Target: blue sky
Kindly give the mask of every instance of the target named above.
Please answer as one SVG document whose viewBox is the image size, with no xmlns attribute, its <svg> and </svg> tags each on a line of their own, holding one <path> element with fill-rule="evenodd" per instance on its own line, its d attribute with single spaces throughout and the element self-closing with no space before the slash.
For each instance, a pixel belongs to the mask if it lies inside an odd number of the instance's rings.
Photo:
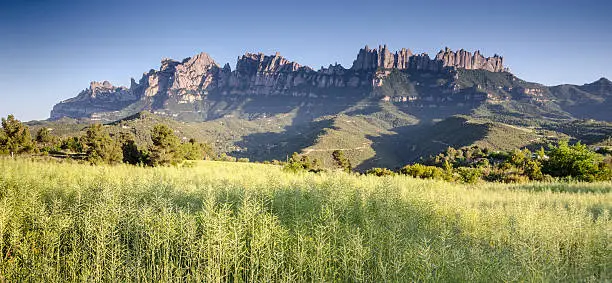
<svg viewBox="0 0 612 283">
<path fill-rule="evenodd" d="M 220 64 L 229 63 L 234 68 L 238 56 L 248 52 L 280 53 L 289 59 L 315 68 L 337 62 L 349 68 L 359 49 L 365 45 L 375 46 L 386 43 L 390 49 L 410 48 L 414 52 L 435 53 L 446 46 L 452 49 L 481 50 L 485 56 L 502 55 L 513 73 L 526 80 L 552 85 L 564 83 L 584 84 L 603 77 L 612 78 L 612 5 L 607 1 L 515 1 L 357 1 L 318 0 L 300 1 L 156 1 L 119 1 L 5 0 L 0 3 L 0 117 L 12 113 L 22 120 L 47 119 L 54 103 L 74 96 L 93 81 L 107 80 L 116 85 L 128 85 L 131 77 L 140 78 L 143 72 L 158 68 L 162 57 L 181 59 L 203 51 L 208 53 Z"/>
</svg>

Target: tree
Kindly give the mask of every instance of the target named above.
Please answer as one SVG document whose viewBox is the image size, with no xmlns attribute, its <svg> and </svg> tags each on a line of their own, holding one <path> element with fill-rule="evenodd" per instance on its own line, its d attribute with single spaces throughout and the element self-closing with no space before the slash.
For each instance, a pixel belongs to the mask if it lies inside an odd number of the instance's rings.
<svg viewBox="0 0 612 283">
<path fill-rule="evenodd" d="M 4 131 L 0 131 L 0 153 L 8 153 L 8 151 L 5 146 L 7 139 L 6 135 Z"/>
<path fill-rule="evenodd" d="M 123 162 L 129 164 L 135 165 L 140 164 L 145 164 L 148 162 L 146 153 L 139 149 L 135 141 L 134 135 L 130 133 L 120 133 L 118 137 L 118 142 L 121 146 L 123 157 Z"/>
<path fill-rule="evenodd" d="M 34 148 L 30 133 L 29 128 L 22 123 L 18 120 L 12 115 L 8 115 L 6 119 L 2 117 L 2 126 L 4 134 L 2 138 L 0 138 L 0 147 L 12 154 L 16 153 L 20 153 L 29 152 Z"/>
<path fill-rule="evenodd" d="M 60 145 L 61 150 L 66 150 L 78 153 L 83 153 L 85 149 L 85 146 L 83 142 L 84 137 L 69 137 L 61 140 Z"/>
<path fill-rule="evenodd" d="M 112 164 L 122 162 L 123 158 L 123 153 L 119 143 L 111 138 L 108 132 L 105 130 L 101 124 L 95 124 L 89 127 L 84 138 L 84 141 L 87 147 L 86 153 L 87 155 L 87 160 L 93 164 L 107 163 Z"/>
<path fill-rule="evenodd" d="M 45 127 L 43 127 L 38 130 L 36 134 L 35 139 L 41 152 L 49 152 L 54 149 L 52 149 L 53 145 L 57 143 L 57 138 L 51 135 L 49 129 Z"/>
<path fill-rule="evenodd" d="M 163 124 L 156 124 L 151 132 L 151 137 L 153 145 L 150 149 L 150 161 L 152 166 L 175 164 L 181 161 L 180 150 L 180 143 L 178 138 L 168 126 Z"/>
<path fill-rule="evenodd" d="M 588 181 L 605 180 L 610 179 L 610 172 L 609 168 L 603 161 L 603 156 L 591 151 L 587 146 L 580 143 L 570 146 L 567 141 L 562 141 L 556 146 L 551 146 L 550 150 L 547 152 L 548 158 L 543 165 L 542 171 L 556 177 L 572 177 L 582 181 Z"/>
<path fill-rule="evenodd" d="M 312 160 L 306 155 L 301 156 L 296 152 L 294 152 L 291 157 L 285 165 L 284 168 L 285 170 L 295 172 L 302 171 L 306 171 L 313 172 L 317 173 L 321 171 L 320 165 L 320 161 L 317 159 Z"/>
<path fill-rule="evenodd" d="M 126 141 L 122 143 L 123 162 L 129 164 L 136 165 L 140 163 L 146 163 L 144 162 L 143 161 L 143 154 L 138 148 L 134 140 L 126 140 Z"/>
<path fill-rule="evenodd" d="M 211 146 L 205 143 L 200 143 L 196 141 L 196 140 L 192 138 L 186 143 L 182 143 L 180 147 L 181 151 L 182 157 L 187 160 L 200 160 L 208 158 L 212 158 L 215 154 Z"/>
<path fill-rule="evenodd" d="M 339 150 L 336 150 L 332 152 L 332 156 L 337 165 L 347 172 L 351 172 L 352 170 L 352 166 L 349 160 L 344 156 L 344 152 Z"/>
<path fill-rule="evenodd" d="M 38 143 L 45 145 L 53 141 L 53 136 L 51 136 L 49 129 L 45 127 L 43 127 L 38 130 L 35 138 Z"/>
</svg>

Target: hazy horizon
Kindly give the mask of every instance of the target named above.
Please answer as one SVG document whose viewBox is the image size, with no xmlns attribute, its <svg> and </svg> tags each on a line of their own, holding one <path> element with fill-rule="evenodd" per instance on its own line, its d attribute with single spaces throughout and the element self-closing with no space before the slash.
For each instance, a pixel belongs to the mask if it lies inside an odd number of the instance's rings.
<svg viewBox="0 0 612 283">
<path fill-rule="evenodd" d="M 203 2 L 192 1 L 176 3 L 153 1 L 142 3 L 131 1 L 50 1 L 41 0 L 0 4 L 0 58 L 4 64 L 0 68 L 0 117 L 13 113 L 20 120 L 47 119 L 53 104 L 76 95 L 93 81 L 109 81 L 115 85 L 129 85 L 130 78 L 138 79 L 149 69 L 157 69 L 162 58 L 181 59 L 206 51 L 220 66 L 229 63 L 234 70 L 237 57 L 247 52 L 281 53 L 285 58 L 316 69 L 338 62 L 348 69 L 362 46 L 376 47 L 384 43 L 393 51 L 408 47 L 415 53 L 425 52 L 433 55 L 448 45 L 451 49 L 480 50 L 484 56 L 502 55 L 507 67 L 520 78 L 548 85 L 567 83 L 578 84 L 593 82 L 601 77 L 612 78 L 612 57 L 608 53 L 612 48 L 612 20 L 608 15 L 612 5 L 603 1 L 585 1 L 578 3 L 559 3 L 555 1 L 490 3 L 486 1 L 464 1 L 459 5 L 451 1 L 414 2 L 398 1 L 375 2 L 355 1 L 310 1 L 306 3 L 285 3 L 281 1 L 267 1 L 251 4 L 245 1 Z"/>
</svg>

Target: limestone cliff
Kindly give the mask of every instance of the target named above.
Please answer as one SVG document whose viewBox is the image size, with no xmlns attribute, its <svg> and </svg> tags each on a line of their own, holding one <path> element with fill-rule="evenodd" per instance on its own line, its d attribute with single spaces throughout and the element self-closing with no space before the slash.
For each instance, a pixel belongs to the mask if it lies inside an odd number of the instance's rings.
<svg viewBox="0 0 612 283">
<path fill-rule="evenodd" d="M 472 70 L 477 69 L 481 69 L 493 72 L 501 72 L 505 70 L 503 64 L 503 58 L 497 55 L 485 58 L 478 50 L 473 54 L 462 49 L 458 51 L 454 52 L 447 48 L 439 52 L 434 59 L 430 59 L 429 55 L 425 53 L 417 54 L 413 54 L 411 50 L 404 48 L 392 54 L 384 44 L 376 49 L 371 49 L 367 46 L 359 51 L 357 58 L 353 63 L 352 70 L 358 70 L 397 69 L 404 70 L 408 69 L 429 71 L 436 72 L 442 71 L 446 68 L 460 68 Z"/>
<path fill-rule="evenodd" d="M 473 70 L 480 69 L 492 72 L 504 72 L 503 58 L 497 55 L 485 58 L 477 51 L 473 54 L 464 50 L 454 52 L 447 48 L 431 59 L 427 53 L 413 54 L 411 50 L 405 48 L 392 53 L 385 44 L 375 49 L 371 49 L 367 46 L 360 50 L 351 68 L 347 69 L 337 64 L 316 71 L 311 68 L 286 59 L 278 53 L 271 55 L 248 53 L 238 57 L 235 71 L 227 63 L 222 69 L 207 53 L 201 53 L 181 61 L 163 58 L 159 70 L 151 70 L 143 75 L 137 83 L 133 78 L 129 88 L 112 86 L 109 82 L 93 82 L 77 96 L 55 105 L 51 113 L 51 118 L 56 119 L 64 116 L 77 118 L 88 117 L 96 113 L 114 111 L 119 116 L 142 110 L 166 109 L 173 105 L 183 105 L 181 112 L 193 110 L 205 111 L 206 97 L 211 94 L 226 96 L 293 96 L 317 98 L 331 97 L 340 95 L 365 96 L 372 94 L 372 89 L 381 85 L 391 70 L 440 73 L 449 74 L 458 68 Z"/>
</svg>

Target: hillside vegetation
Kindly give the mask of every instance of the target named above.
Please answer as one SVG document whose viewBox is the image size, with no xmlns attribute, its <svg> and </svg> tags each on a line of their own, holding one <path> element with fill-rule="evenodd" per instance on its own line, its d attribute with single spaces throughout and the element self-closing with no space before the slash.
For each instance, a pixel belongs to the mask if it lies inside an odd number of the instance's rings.
<svg viewBox="0 0 612 283">
<path fill-rule="evenodd" d="M 560 184 L 534 183 L 525 186 L 494 184 L 473 186 L 415 179 L 403 176 L 384 177 L 360 176 L 338 172 L 314 174 L 285 172 L 278 166 L 257 164 L 202 161 L 181 167 L 142 168 L 131 166 L 98 166 L 2 158 L 0 164 L 0 273 L 5 281 L 65 282 L 70 281 L 186 281 L 279 282 L 330 281 L 374 282 L 397 281 L 544 281 L 567 282 L 612 280 L 612 183 Z"/>
</svg>

